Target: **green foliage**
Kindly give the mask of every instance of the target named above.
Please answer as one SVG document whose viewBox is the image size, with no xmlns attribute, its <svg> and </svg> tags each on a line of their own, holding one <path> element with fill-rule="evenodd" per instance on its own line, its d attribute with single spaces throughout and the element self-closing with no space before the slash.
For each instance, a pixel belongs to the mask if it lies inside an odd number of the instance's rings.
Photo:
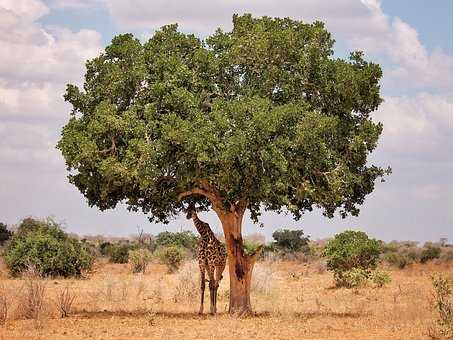
<svg viewBox="0 0 453 340">
<path fill-rule="evenodd" d="M 334 41 L 322 22 L 309 24 L 296 20 L 265 17 L 255 18 L 248 14 L 234 17 L 232 32 L 218 30 L 204 41 L 177 30 L 177 25 L 163 26 L 144 44 L 130 34 L 116 36 L 99 56 L 87 62 L 83 88 L 68 84 L 65 98 L 72 106 L 71 118 L 64 128 L 58 146 L 66 161 L 70 180 L 88 200 L 89 204 L 104 209 L 114 208 L 118 202 L 125 202 L 132 211 L 142 210 L 152 220 L 166 222 L 183 210 L 183 202 L 177 199 L 180 193 L 201 188 L 217 195 L 225 208 L 245 199 L 252 218 L 257 221 L 261 207 L 278 212 L 286 210 L 299 219 L 304 212 L 319 206 L 329 218 L 338 210 L 342 216 L 357 215 L 366 196 L 373 191 L 376 180 L 390 172 L 368 163 L 368 155 L 375 149 L 382 130 L 382 124 L 373 122 L 369 114 L 381 104 L 379 81 L 382 75 L 379 65 L 366 61 L 362 53 L 354 52 L 346 60 L 333 58 Z M 204 196 L 196 196 L 192 199 L 206 209 L 211 204 Z"/>
<path fill-rule="evenodd" d="M 243 245 L 244 251 L 246 255 L 250 255 L 254 254 L 258 251 L 262 251 L 260 250 L 264 247 L 261 244 L 252 240 L 244 239 L 243 241 Z"/>
<path fill-rule="evenodd" d="M 137 249 L 137 245 L 133 244 L 125 243 L 117 243 L 119 244 L 114 244 L 110 246 L 110 262 L 115 263 L 119 263 L 121 264 L 128 263 L 129 259 L 129 251 L 136 249 Z"/>
<path fill-rule="evenodd" d="M 402 252 L 405 257 L 407 257 L 410 263 L 420 261 L 421 253 L 420 249 L 416 247 L 411 247 L 403 250 Z"/>
<path fill-rule="evenodd" d="M 181 247 L 175 246 L 167 246 L 157 250 L 157 256 L 162 264 L 165 264 L 170 272 L 174 272 L 178 270 L 181 265 L 184 258 L 184 251 Z"/>
<path fill-rule="evenodd" d="M 142 248 L 143 249 L 131 250 L 129 252 L 129 262 L 131 265 L 133 273 L 145 273 L 147 267 L 149 262 L 151 261 L 152 255 L 150 251 Z"/>
<path fill-rule="evenodd" d="M 17 229 L 16 234 L 17 235 L 26 234 L 40 229 L 41 227 L 46 225 L 52 227 L 59 228 L 58 224 L 50 218 L 48 218 L 41 220 L 29 217 L 24 219 L 23 219 Z"/>
<path fill-rule="evenodd" d="M 390 273 L 378 270 L 375 270 L 375 271 L 371 273 L 369 279 L 378 287 L 382 287 L 385 285 L 390 283 L 391 281 Z"/>
<path fill-rule="evenodd" d="M 138 248 L 135 244 L 128 243 L 128 242 L 124 243 L 120 242 L 120 243 L 113 244 L 113 245 L 110 251 L 111 252 L 110 257 L 110 261 L 113 263 L 117 263 L 121 264 L 128 263 L 129 261 L 129 252 Z"/>
<path fill-rule="evenodd" d="M 121 244 L 123 245 L 116 244 L 111 247 L 110 252 L 110 262 L 115 263 L 121 263 L 119 264 L 127 263 L 129 259 L 129 246 L 127 245 Z"/>
<path fill-rule="evenodd" d="M 13 233 L 9 230 L 8 229 L 6 224 L 0 222 L 0 245 L 2 245 L 11 238 L 12 234 Z"/>
<path fill-rule="evenodd" d="M 438 314 L 438 323 L 440 332 L 442 336 L 449 339 L 453 337 L 453 276 L 446 276 L 436 275 L 432 277 L 432 281 L 434 290 L 434 305 L 435 309 Z"/>
<path fill-rule="evenodd" d="M 381 242 L 374 239 L 369 239 L 365 232 L 348 230 L 334 236 L 334 238 L 327 243 L 323 253 L 323 256 L 327 258 L 327 269 L 333 271 L 336 281 L 341 282 L 345 274 L 353 269 L 359 269 L 368 273 L 372 270 L 376 268 L 382 248 Z"/>
<path fill-rule="evenodd" d="M 173 232 L 164 231 L 158 234 L 155 241 L 158 247 L 175 246 L 185 248 L 193 252 L 194 252 L 198 243 L 198 237 L 194 235 L 191 231 Z"/>
<path fill-rule="evenodd" d="M 395 252 L 391 252 L 383 255 L 383 260 L 388 263 L 400 269 L 403 269 L 409 264 L 413 262 L 406 256 L 402 254 Z"/>
<path fill-rule="evenodd" d="M 18 228 L 18 232 L 14 234 L 5 252 L 5 257 L 6 263 L 12 275 L 17 275 L 25 271 L 28 267 L 32 266 L 43 275 L 68 277 L 81 275 L 82 270 L 90 269 L 94 261 L 94 257 L 86 246 L 77 240 L 69 237 L 63 232 L 58 224 L 50 219 L 42 220 L 25 219 Z"/>
<path fill-rule="evenodd" d="M 369 275 L 369 273 L 363 269 L 359 268 L 352 268 L 352 269 L 342 272 L 340 277 L 339 275 L 336 281 L 336 285 L 340 287 L 352 288 L 356 288 L 361 287 L 366 285 Z"/>
<path fill-rule="evenodd" d="M 99 246 L 99 251 L 102 256 L 110 256 L 111 254 L 112 248 L 112 244 L 109 242 L 102 242 Z"/>
<path fill-rule="evenodd" d="M 441 249 L 438 247 L 434 247 L 430 246 L 422 250 L 420 257 L 420 261 L 421 263 L 425 263 L 432 260 L 440 258 L 441 253 Z"/>
<path fill-rule="evenodd" d="M 281 251 L 286 252 L 301 252 L 299 251 L 308 252 L 309 250 L 308 244 L 309 240 L 309 236 L 303 237 L 304 233 L 303 230 L 292 230 L 284 229 L 275 231 L 272 235 L 275 241 L 274 243 L 276 248 Z"/>
</svg>

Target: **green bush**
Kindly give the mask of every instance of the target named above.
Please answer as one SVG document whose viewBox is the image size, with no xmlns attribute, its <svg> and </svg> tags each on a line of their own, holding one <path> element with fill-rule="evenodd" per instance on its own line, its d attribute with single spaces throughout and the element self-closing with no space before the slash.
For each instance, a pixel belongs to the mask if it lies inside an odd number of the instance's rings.
<svg viewBox="0 0 453 340">
<path fill-rule="evenodd" d="M 245 239 L 243 242 L 243 245 L 244 251 L 246 255 L 250 255 L 256 253 L 259 249 L 261 245 L 257 242 L 250 240 Z"/>
<path fill-rule="evenodd" d="M 352 269 L 342 272 L 341 276 L 338 277 L 336 281 L 336 285 L 340 287 L 353 288 L 361 287 L 366 285 L 368 279 L 369 273 L 366 271 L 360 268 L 352 268 Z"/>
<path fill-rule="evenodd" d="M 391 278 L 389 274 L 389 273 L 383 271 L 377 270 L 371 273 L 369 278 L 377 287 L 381 287 L 391 282 Z"/>
<path fill-rule="evenodd" d="M 43 224 L 44 223 L 50 226 L 58 226 L 58 224 L 50 218 L 49 218 L 42 220 L 37 219 L 28 217 L 22 220 L 22 221 L 17 229 L 16 234 L 26 234 L 30 232 L 38 230 Z"/>
<path fill-rule="evenodd" d="M 150 251 L 142 248 L 143 249 L 130 250 L 129 253 L 129 262 L 131 265 L 133 273 L 138 273 L 140 272 L 145 273 L 147 267 L 150 261 L 151 261 L 152 255 Z"/>
<path fill-rule="evenodd" d="M 174 272 L 178 270 L 184 259 L 184 251 L 181 247 L 175 246 L 169 246 L 163 247 L 158 249 L 156 254 L 162 264 L 165 264 L 168 268 L 169 272 Z"/>
<path fill-rule="evenodd" d="M 353 231 L 349 230 L 338 234 L 326 244 L 323 254 L 323 256 L 327 258 L 327 269 L 334 273 L 334 277 L 337 283 L 341 284 L 344 275 L 354 269 L 359 269 L 369 273 L 376 268 L 382 248 L 381 246 L 381 242 L 374 239 L 369 239 L 366 233 L 359 231 Z"/>
<path fill-rule="evenodd" d="M 421 263 L 425 263 L 432 260 L 440 258 L 441 253 L 441 249 L 438 247 L 429 247 L 424 249 L 423 249 L 420 256 L 420 261 Z"/>
<path fill-rule="evenodd" d="M 112 245 L 111 243 L 107 241 L 108 242 L 102 242 L 99 246 L 99 251 L 102 256 L 109 256 L 111 255 Z"/>
<path fill-rule="evenodd" d="M 128 263 L 129 259 L 129 251 L 136 249 L 137 249 L 137 246 L 133 244 L 125 243 L 120 243 L 116 244 L 112 244 L 110 247 L 110 262 L 115 263 L 121 264 Z"/>
<path fill-rule="evenodd" d="M 25 271 L 31 266 L 38 270 L 41 275 L 70 277 L 68 276 L 77 276 L 81 274 L 82 270 L 90 269 L 94 261 L 94 257 L 90 252 L 88 248 L 76 239 L 71 238 L 61 230 L 60 226 L 51 219 L 41 220 L 26 219 L 18 228 L 18 232 L 14 234 L 8 247 L 5 252 L 5 261 L 12 275 L 17 275 Z"/>
<path fill-rule="evenodd" d="M 309 251 L 309 245 L 308 247 L 309 237 L 304 235 L 303 230 L 294 230 L 282 229 L 274 232 L 272 235 L 275 241 L 274 244 L 276 249 L 284 253 L 307 252 Z"/>
<path fill-rule="evenodd" d="M 409 264 L 413 262 L 407 257 L 399 253 L 395 252 L 391 252 L 383 255 L 383 260 L 391 265 L 392 265 L 400 269 L 406 268 L 405 267 Z"/>
<path fill-rule="evenodd" d="M 404 250 L 403 253 L 408 259 L 410 263 L 420 261 L 421 253 L 420 248 L 415 247 L 411 247 Z"/>
<path fill-rule="evenodd" d="M 12 233 L 11 231 L 7 229 L 7 225 L 3 223 L 0 222 L 0 245 L 2 245 L 12 237 Z"/>
<path fill-rule="evenodd" d="M 191 231 L 173 232 L 164 231 L 158 234 L 155 241 L 157 247 L 163 247 L 174 246 L 186 249 L 192 251 L 190 252 L 195 252 L 198 241 L 198 237 L 194 235 Z"/>
</svg>

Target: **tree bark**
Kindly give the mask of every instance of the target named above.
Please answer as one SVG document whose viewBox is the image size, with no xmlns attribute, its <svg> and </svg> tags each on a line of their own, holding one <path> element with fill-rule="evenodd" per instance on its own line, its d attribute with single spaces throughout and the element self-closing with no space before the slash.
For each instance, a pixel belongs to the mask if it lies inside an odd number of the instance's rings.
<svg viewBox="0 0 453 340">
<path fill-rule="evenodd" d="M 244 254 L 242 235 L 242 223 L 243 213 L 231 212 L 218 214 L 223 227 L 228 255 L 228 259 L 230 282 L 230 290 L 229 313 L 234 315 L 241 316 L 247 315 L 252 312 L 252 308 L 250 298 L 250 292 L 252 273 L 257 254 L 249 255 Z"/>
</svg>

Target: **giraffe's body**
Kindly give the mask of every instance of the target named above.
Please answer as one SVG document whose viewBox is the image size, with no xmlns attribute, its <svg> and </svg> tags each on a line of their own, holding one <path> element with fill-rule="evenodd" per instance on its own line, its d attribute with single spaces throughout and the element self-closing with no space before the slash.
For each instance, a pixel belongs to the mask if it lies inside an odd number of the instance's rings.
<svg viewBox="0 0 453 340">
<path fill-rule="evenodd" d="M 200 240 L 197 251 L 197 255 L 200 271 L 200 287 L 201 299 L 199 313 L 203 313 L 204 294 L 205 288 L 206 274 L 208 274 L 210 294 L 210 300 L 211 304 L 210 309 L 211 314 L 216 314 L 217 291 L 226 263 L 227 254 L 225 246 L 216 238 L 209 225 L 198 218 L 195 208 L 191 205 L 188 210 L 187 219 L 191 218 L 196 228 L 200 235 Z"/>
</svg>

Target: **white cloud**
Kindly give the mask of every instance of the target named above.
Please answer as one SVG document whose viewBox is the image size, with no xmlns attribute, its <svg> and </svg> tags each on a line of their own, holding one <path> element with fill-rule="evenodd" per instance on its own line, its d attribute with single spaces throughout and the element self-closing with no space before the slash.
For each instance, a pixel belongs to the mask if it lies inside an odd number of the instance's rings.
<svg viewBox="0 0 453 340">
<path fill-rule="evenodd" d="M 441 161 L 451 159 L 451 150 L 453 150 L 453 141 L 451 137 L 453 129 L 453 99 L 445 96 L 435 95 L 427 93 L 421 93 L 410 97 L 387 97 L 379 109 L 374 115 L 378 121 L 383 122 L 384 130 L 381 142 L 381 146 L 389 156 L 393 154 L 395 155 L 415 158 L 419 160 L 434 160 Z"/>
<path fill-rule="evenodd" d="M 0 78 L 5 82 L 12 83 L 35 82 L 56 82 L 73 81 L 80 78 L 84 61 L 99 52 L 100 44 L 100 36 L 97 32 L 90 30 L 82 30 L 75 32 L 62 28 L 45 29 L 38 24 L 24 20 L 22 16 L 14 15 L 0 7 L 0 29 L 0 43 L 2 47 L 0 51 Z"/>
<path fill-rule="evenodd" d="M 453 89 L 453 79 L 449 76 L 453 71 L 453 57 L 439 49 L 430 52 L 423 46 L 415 29 L 397 17 L 391 18 L 384 14 L 378 0 L 362 0 L 369 10 L 371 16 L 370 25 L 376 27 L 372 35 L 358 29 L 356 33 L 348 37 L 350 45 L 355 48 L 386 58 L 396 65 L 394 68 L 385 71 L 384 83 L 391 90 L 397 90 L 403 87 L 407 90 L 421 90 L 426 89 L 438 91 L 447 91 Z"/>
<path fill-rule="evenodd" d="M 66 83 L 80 81 L 84 68 L 84 61 L 100 52 L 100 36 L 97 32 L 90 30 L 71 31 L 65 28 L 53 27 L 44 27 L 35 21 L 50 11 L 43 2 L 35 0 L 0 0 L 0 136 L 0 161 L 2 165 L 8 164 L 12 166 L 26 163 L 35 167 L 43 165 L 50 166 L 57 164 L 58 152 L 55 148 L 56 138 L 63 122 L 67 120 L 69 110 L 62 97 Z"/>
<path fill-rule="evenodd" d="M 311 21 L 319 19 L 327 22 L 329 26 L 336 31 L 347 31 L 352 29 L 353 25 L 361 23 L 366 30 L 369 15 L 366 7 L 357 0 L 341 0 L 333 2 L 322 2 L 315 0 L 296 1 L 288 0 L 275 1 L 269 0 L 252 0 L 248 1 L 232 0 L 210 0 L 193 2 L 176 0 L 136 0 L 131 3 L 120 0 L 104 0 L 113 18 L 125 28 L 155 29 L 169 23 L 178 22 L 184 30 L 207 34 L 212 33 L 217 27 L 230 28 L 232 15 L 236 13 L 240 14 L 249 12 L 257 16 L 267 15 L 272 16 L 289 17 Z"/>
<path fill-rule="evenodd" d="M 48 13 L 49 11 L 48 7 L 41 1 L 37 0 L 0 0 L 0 10 L 8 12 L 15 15 L 25 21 L 31 22 L 35 20 Z"/>
<path fill-rule="evenodd" d="M 36 167 L 42 166 L 54 169 L 57 164 L 61 162 L 61 158 L 55 150 L 55 145 L 53 135 L 46 126 L 17 122 L 0 122 L 0 134 L 2 137 L 0 141 L 0 160 L 2 160 L 2 166 L 12 166 L 13 171 L 15 166 L 26 165 Z"/>
<path fill-rule="evenodd" d="M 95 6 L 96 6 L 102 2 L 104 0 L 50 0 L 50 6 L 53 8 L 65 9 L 66 8 L 73 8 L 77 9 L 88 8 Z"/>
</svg>

